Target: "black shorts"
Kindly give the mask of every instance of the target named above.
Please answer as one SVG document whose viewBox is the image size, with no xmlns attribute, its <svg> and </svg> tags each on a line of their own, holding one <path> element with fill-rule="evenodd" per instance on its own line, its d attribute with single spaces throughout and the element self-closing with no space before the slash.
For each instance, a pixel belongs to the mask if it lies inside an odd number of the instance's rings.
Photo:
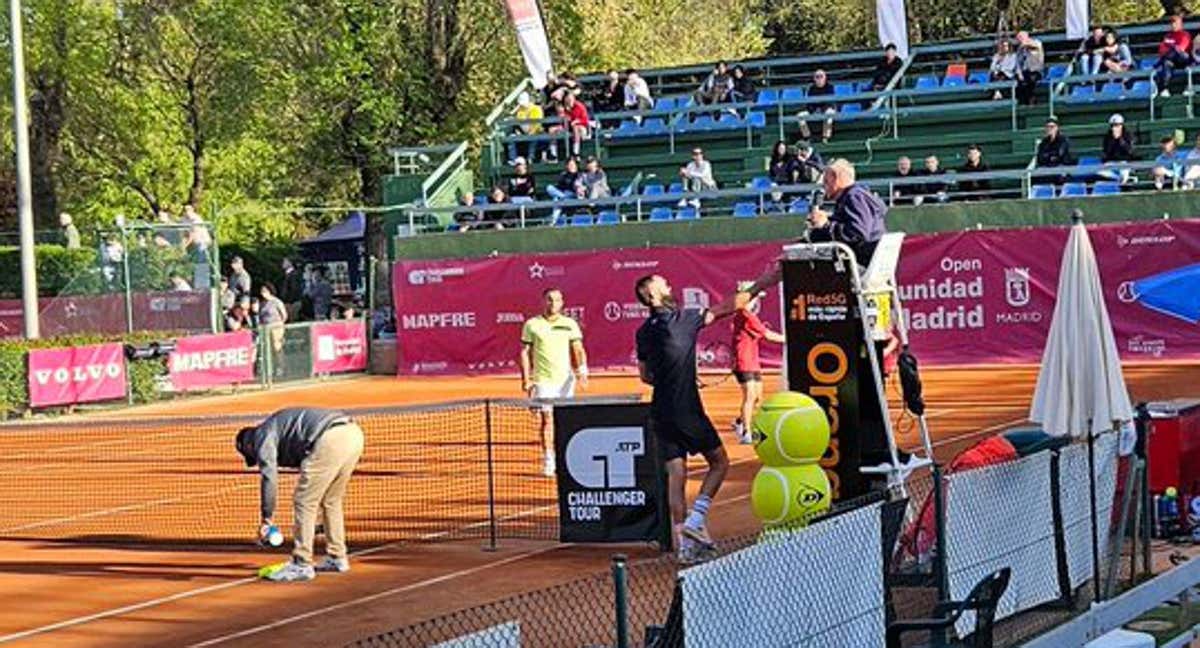
<svg viewBox="0 0 1200 648">
<path fill-rule="evenodd" d="M 659 443 L 661 455 L 664 461 L 683 458 L 693 454 L 703 454 L 722 446 L 722 442 L 715 428 L 707 416 L 701 415 L 686 421 L 659 421 L 651 418 L 650 425 Z"/>
<path fill-rule="evenodd" d="M 745 384 L 752 381 L 761 382 L 762 380 L 762 371 L 742 371 L 734 370 L 733 374 L 738 384 Z"/>
</svg>

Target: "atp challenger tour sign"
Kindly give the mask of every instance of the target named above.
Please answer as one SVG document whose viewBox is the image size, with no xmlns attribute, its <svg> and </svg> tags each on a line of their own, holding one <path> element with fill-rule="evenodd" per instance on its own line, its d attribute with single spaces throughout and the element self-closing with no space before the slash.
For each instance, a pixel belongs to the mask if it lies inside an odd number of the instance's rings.
<svg viewBox="0 0 1200 648">
<path fill-rule="evenodd" d="M 566 404 L 554 406 L 554 418 L 561 542 L 616 542 L 649 541 L 669 542 L 669 521 L 664 499 L 663 472 L 656 442 L 648 426 L 648 404 Z"/>
</svg>

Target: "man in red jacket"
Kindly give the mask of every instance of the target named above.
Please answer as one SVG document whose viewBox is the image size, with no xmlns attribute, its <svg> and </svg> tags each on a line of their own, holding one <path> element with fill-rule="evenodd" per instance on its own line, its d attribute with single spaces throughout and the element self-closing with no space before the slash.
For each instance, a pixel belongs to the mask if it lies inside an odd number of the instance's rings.
<svg viewBox="0 0 1200 648">
<path fill-rule="evenodd" d="M 581 141 L 589 137 L 590 120 L 588 111 L 585 105 L 577 99 L 569 92 L 564 98 L 565 119 L 567 127 L 571 134 L 571 155 L 579 158 Z"/>
<path fill-rule="evenodd" d="M 1191 51 L 1192 37 L 1183 27 L 1183 19 L 1181 15 L 1175 14 L 1170 17 L 1170 30 L 1164 36 L 1159 46 L 1158 52 L 1159 58 L 1155 66 L 1156 72 L 1155 79 L 1163 97 L 1170 97 L 1168 86 L 1174 70 L 1188 67 L 1192 62 Z"/>
</svg>

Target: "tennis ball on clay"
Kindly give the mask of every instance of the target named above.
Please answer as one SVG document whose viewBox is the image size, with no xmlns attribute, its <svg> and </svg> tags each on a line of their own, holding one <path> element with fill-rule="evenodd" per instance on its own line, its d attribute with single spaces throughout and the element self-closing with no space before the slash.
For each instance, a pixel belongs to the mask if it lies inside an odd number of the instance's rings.
<svg viewBox="0 0 1200 648">
<path fill-rule="evenodd" d="M 1178 493 L 1177 489 L 1172 486 L 1165 489 L 1165 496 L 1172 498 L 1177 497 Z"/>
<path fill-rule="evenodd" d="M 817 463 L 797 466 L 775 467 L 762 467 L 752 482 L 751 498 L 752 510 L 765 526 L 777 526 L 798 522 L 827 510 L 831 502 L 831 486 L 824 471 Z"/>
<path fill-rule="evenodd" d="M 782 466 L 808 464 L 819 462 L 830 442 L 830 426 L 824 409 L 811 397 L 797 392 L 786 391 L 774 394 L 766 399 L 753 420 L 752 431 L 756 453 L 765 466 Z"/>
</svg>

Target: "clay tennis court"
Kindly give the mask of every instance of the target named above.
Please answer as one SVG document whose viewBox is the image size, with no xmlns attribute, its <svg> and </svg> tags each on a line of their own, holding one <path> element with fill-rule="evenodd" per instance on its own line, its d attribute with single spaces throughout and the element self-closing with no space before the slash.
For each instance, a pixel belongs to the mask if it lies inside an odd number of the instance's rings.
<svg viewBox="0 0 1200 648">
<path fill-rule="evenodd" d="M 322 576 L 312 583 L 281 585 L 255 581 L 253 570 L 284 557 L 283 550 L 262 551 L 249 544 L 257 525 L 257 477 L 243 469 L 230 441 L 239 421 L 288 405 L 380 408 L 485 397 L 512 398 L 515 378 L 409 379 L 362 377 L 246 394 L 175 402 L 39 425 L 0 427 L 0 610 L 0 642 L 50 646 L 269 646 L 338 645 L 409 623 L 605 569 L 611 554 L 652 555 L 648 546 L 565 546 L 554 541 L 553 481 L 537 475 L 539 451 L 532 416 L 514 407 L 495 412 L 496 511 L 502 537 L 495 552 L 482 550 L 488 542 L 487 503 L 476 467 L 485 452 L 474 427 L 477 413 L 468 407 L 418 415 L 395 429 L 377 429 L 392 415 L 363 414 L 368 446 L 348 502 L 348 530 L 352 544 L 371 547 L 356 554 L 351 574 Z M 1037 367 L 924 370 L 929 423 L 941 458 L 946 459 L 985 435 L 1023 422 L 1027 413 Z M 717 537 L 746 533 L 757 527 L 746 498 L 758 462 L 749 446 L 728 445 L 734 464 L 713 515 L 712 530 Z M 1195 396 L 1200 364 L 1127 365 L 1126 379 L 1136 400 Z M 726 436 L 737 405 L 737 384 L 726 380 L 703 391 L 710 414 Z M 646 393 L 632 376 L 593 378 L 590 394 Z M 902 419 L 898 425 L 903 446 L 916 444 L 915 425 Z M 292 482 L 284 480 L 280 501 L 285 510 Z"/>
</svg>

